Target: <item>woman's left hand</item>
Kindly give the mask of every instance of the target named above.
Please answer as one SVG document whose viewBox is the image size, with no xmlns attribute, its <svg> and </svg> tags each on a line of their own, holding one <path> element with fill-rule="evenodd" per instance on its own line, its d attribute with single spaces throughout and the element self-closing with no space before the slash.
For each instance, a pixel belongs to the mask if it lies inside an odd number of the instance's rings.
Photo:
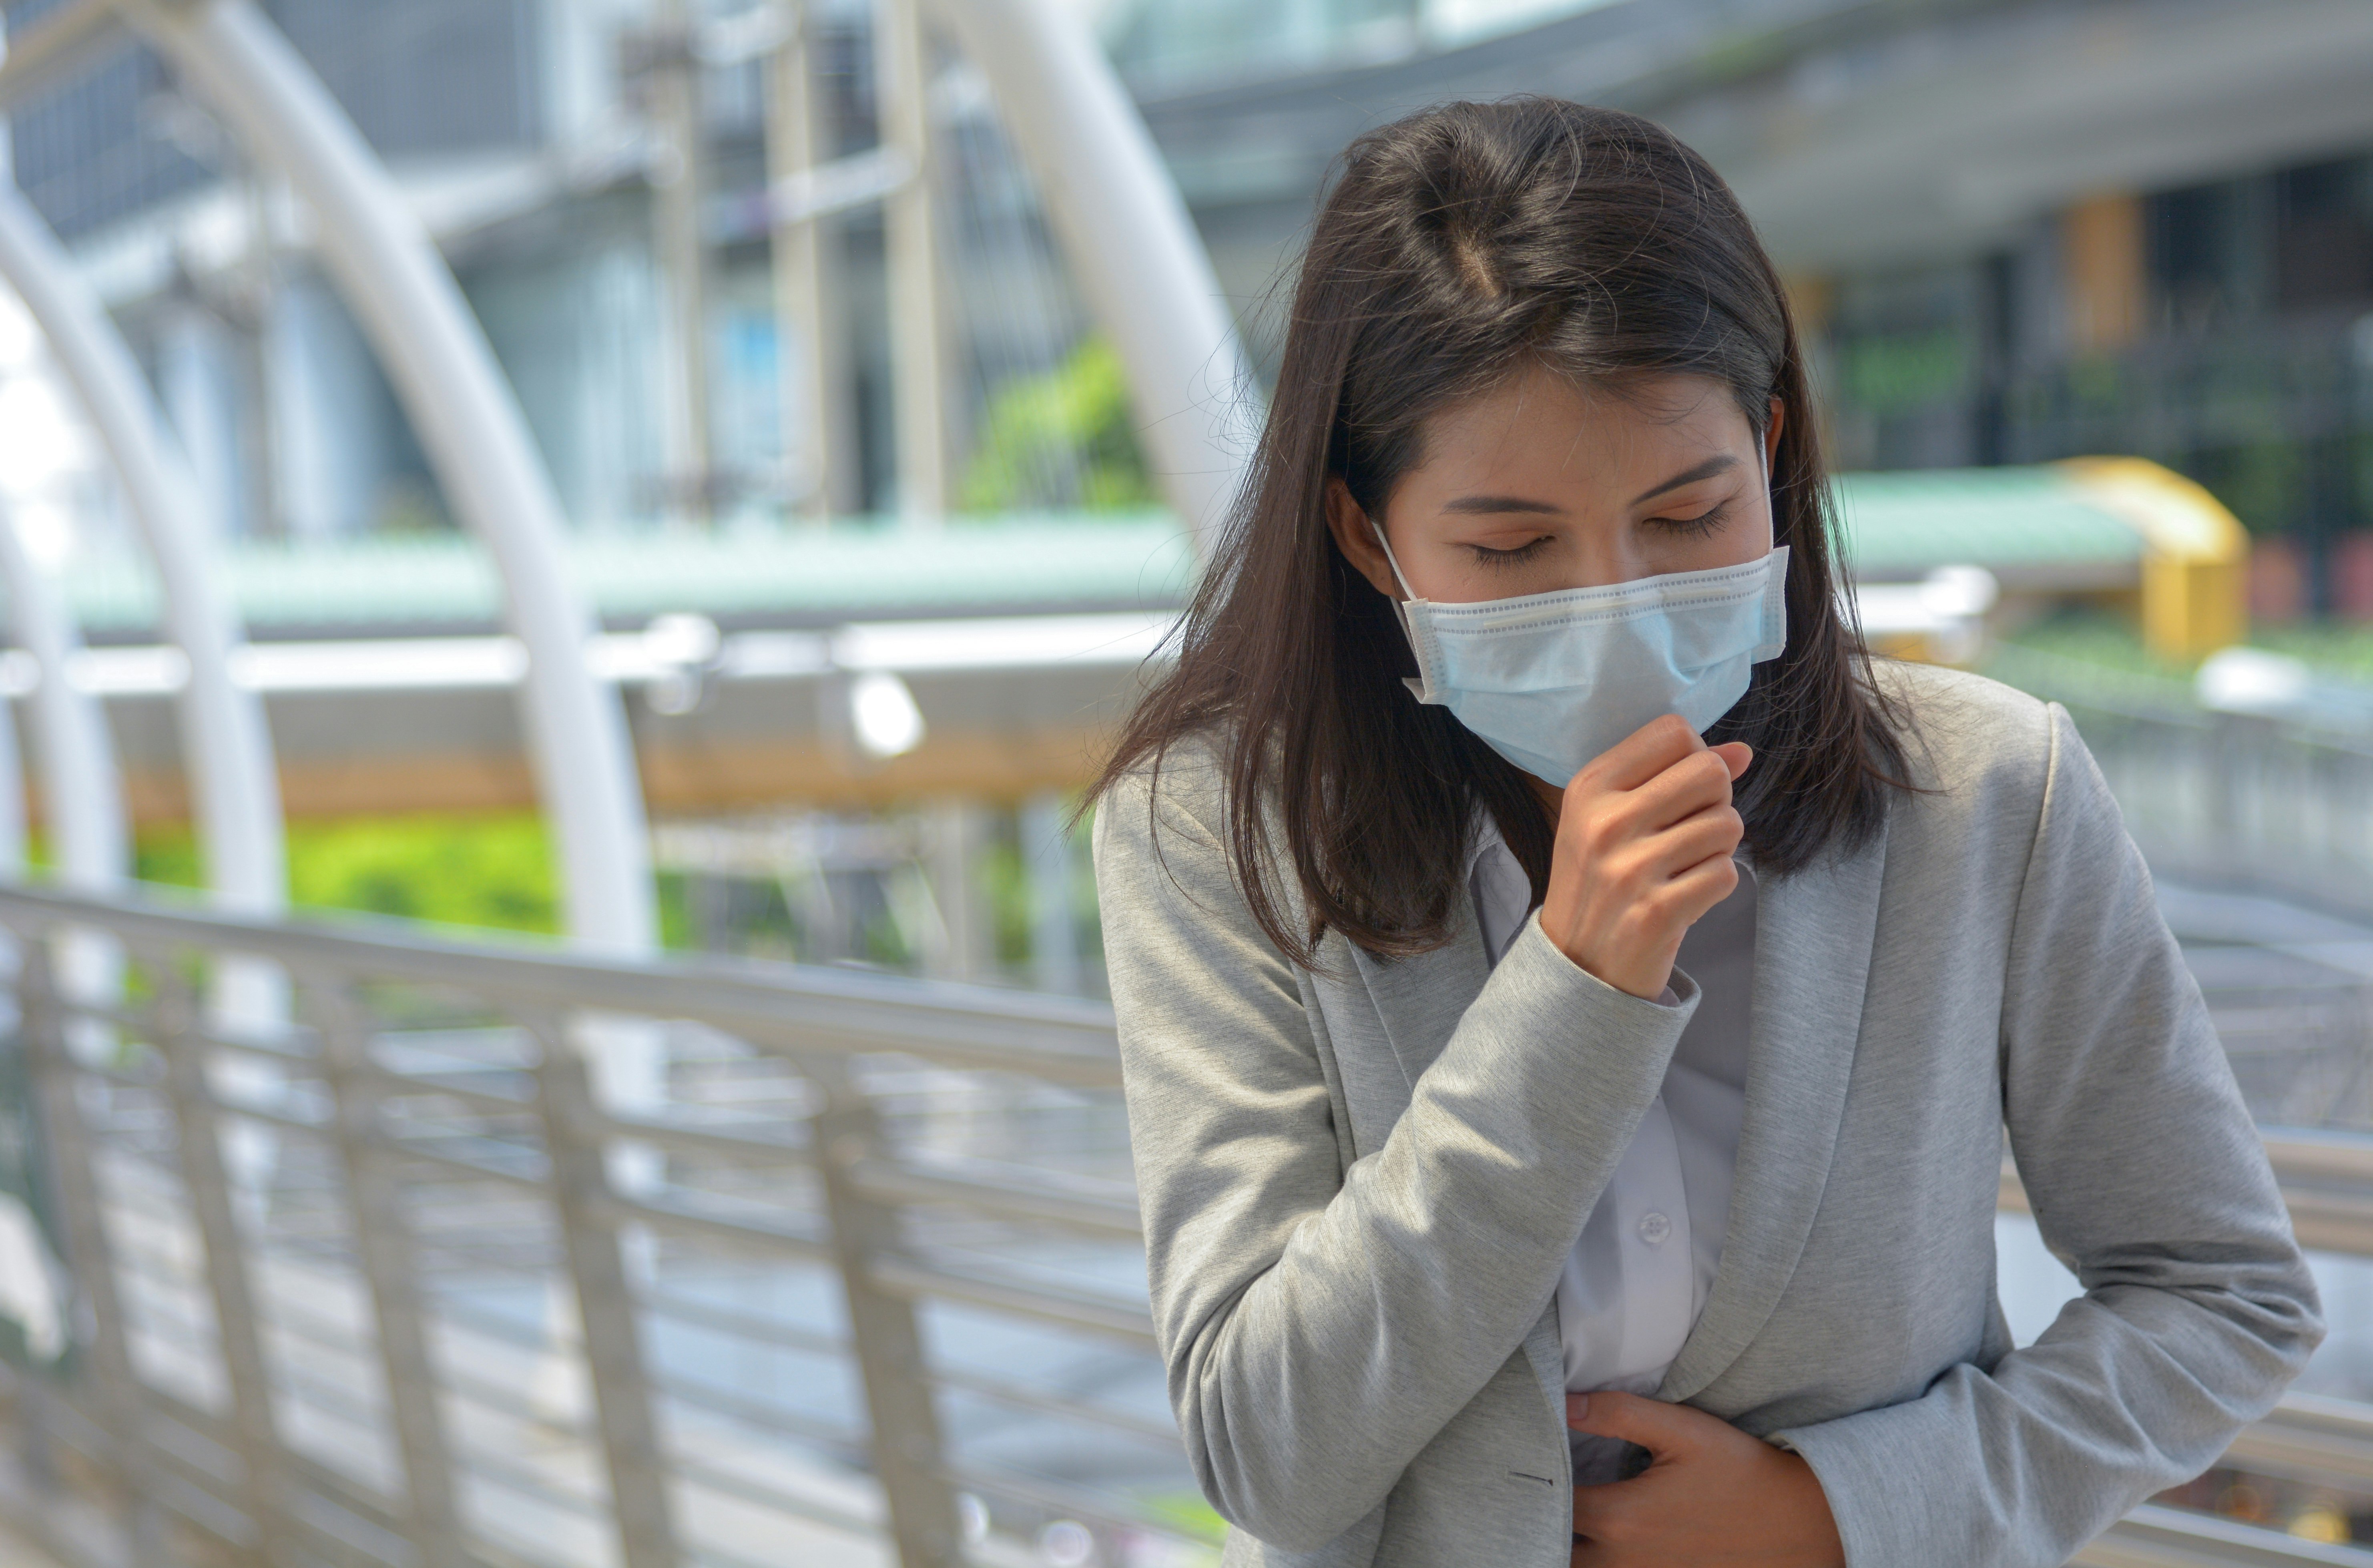
<svg viewBox="0 0 2373 1568">
<path fill-rule="evenodd" d="M 1568 1424 L 1578 1431 L 1625 1439 L 1651 1450 L 1654 1462 L 1631 1480 L 1574 1488 L 1572 1568 L 1624 1568 L 1635 1564 L 1676 1568 L 1724 1565 L 1758 1568 L 1842 1568 L 1843 1550 L 1824 1493 L 1807 1462 L 1693 1408 L 1614 1392 L 1568 1396 Z"/>
</svg>

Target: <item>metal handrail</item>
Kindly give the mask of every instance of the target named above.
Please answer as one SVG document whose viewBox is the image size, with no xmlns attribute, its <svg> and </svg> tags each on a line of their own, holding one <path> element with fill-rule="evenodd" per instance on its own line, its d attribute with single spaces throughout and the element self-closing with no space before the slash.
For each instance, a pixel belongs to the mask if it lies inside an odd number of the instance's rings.
<svg viewBox="0 0 2373 1568">
<path fill-rule="evenodd" d="M 907 1568 L 1019 1562 L 1034 1521 L 1066 1516 L 1115 1537 L 1176 1532 L 1131 1473 L 1038 1468 L 995 1445 L 1012 1422 L 1039 1423 L 1023 1453 L 1055 1447 L 1171 1474 L 1174 1504 L 1193 1494 L 1169 1425 L 1146 1302 L 1112 1281 L 1141 1278 L 1141 1226 L 1128 1192 L 1112 1013 L 1095 1002 L 812 967 L 604 958 L 433 935 L 387 921 L 260 923 L 195 909 L 0 887 L 0 924 L 20 954 L 13 982 L 62 1237 L 85 1333 L 65 1363 L 10 1386 L 18 1417 L 125 1521 L 123 1568 L 170 1568 L 192 1539 L 269 1563 L 327 1561 L 346 1568 L 575 1568 L 569 1529 L 525 1530 L 490 1498 L 574 1500 L 623 1568 L 764 1560 L 766 1547 L 731 1539 L 731 1519 L 766 1512 L 875 1537 Z M 597 1106 L 569 1020 L 698 1025 L 685 1067 L 766 1094 L 763 1117 Z M 2266 1144 L 2303 1239 L 2373 1257 L 2373 1138 L 2275 1128 Z M 2251 1473 L 2373 1492 L 2373 1407 L 2294 1395 L 2234 1444 L 2227 1462 Z M 2373 1568 L 2373 1556 L 2168 1508 L 2141 1509 L 2078 1558 L 2090 1565 L 2345 1562 Z M 267 1038 L 221 1038 L 195 1005 L 192 963 L 263 955 L 295 977 L 300 1022 Z M 57 932 L 100 930 L 123 944 L 136 985 L 123 997 L 62 997 L 47 947 Z M 366 1475 L 304 1438 L 304 1420 L 362 1422 L 381 1410 L 392 1469 Z M 933 1144 L 1070 1106 L 1088 1118 L 1078 1148 L 1034 1130 L 987 1153 Z M 305 1109 L 221 1084 L 242 1063 L 307 1085 Z M 960 1320 L 1031 1352 L 968 1364 L 940 1334 Z M 688 1332 L 742 1345 L 728 1375 L 672 1363 Z M 767 1290 L 826 1289 L 838 1309 L 806 1322 L 773 1311 Z M 964 1492 L 993 1502 L 989 1539 L 966 1539 Z M 836 1404 L 812 1368 L 853 1374 L 854 1404 Z M 754 1372 L 788 1355 L 810 1370 L 779 1387 Z M 1153 1398 L 1117 1404 L 1095 1392 L 1111 1376 Z M 770 1282 L 754 1302 L 715 1282 L 746 1276 Z M 889 1064 L 934 1063 L 925 1094 Z M 838 1468 L 855 1443 L 871 1460 L 869 1480 Z M 2015 1169 L 2005 1167 L 2003 1207 L 2025 1206 Z M 176 1266 L 161 1274 L 138 1263 L 163 1247 Z M 429 996 L 473 1020 L 453 1030 Z"/>
<path fill-rule="evenodd" d="M 518 1006 L 702 1020 L 728 1031 L 816 1052 L 895 1051 L 964 1068 L 1004 1069 L 1060 1082 L 1116 1089 L 1120 1083 L 1110 1006 L 1091 1000 L 820 966 L 705 958 L 604 957 L 514 940 L 503 943 L 427 935 L 415 924 L 369 917 L 253 921 L 207 909 L 88 898 L 52 890 L 11 887 L 0 898 L 0 925 L 25 935 L 76 923 L 103 927 L 131 943 L 230 954 L 266 954 L 281 962 L 497 997 Z"/>
</svg>

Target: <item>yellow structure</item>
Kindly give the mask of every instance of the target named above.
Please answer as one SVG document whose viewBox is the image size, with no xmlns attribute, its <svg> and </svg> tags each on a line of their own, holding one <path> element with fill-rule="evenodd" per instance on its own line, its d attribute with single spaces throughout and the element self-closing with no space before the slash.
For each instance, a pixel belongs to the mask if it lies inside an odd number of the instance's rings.
<svg viewBox="0 0 2373 1568">
<path fill-rule="evenodd" d="M 2070 459 L 2059 465 L 2091 500 L 2135 530 L 2144 543 L 2139 586 L 2141 631 L 2145 647 L 2159 657 L 2189 662 L 2243 640 L 2247 634 L 2247 585 L 2250 547 L 2248 532 L 2230 512 L 2200 485 L 2148 460 L 2126 457 Z"/>
<path fill-rule="evenodd" d="M 2132 344 L 2142 334 L 2147 292 L 2144 210 L 2138 196 L 2115 193 L 2095 196 L 2067 208 L 2061 220 L 2063 295 L 2070 333 L 2079 349 L 2087 353 L 2112 353 Z"/>
</svg>

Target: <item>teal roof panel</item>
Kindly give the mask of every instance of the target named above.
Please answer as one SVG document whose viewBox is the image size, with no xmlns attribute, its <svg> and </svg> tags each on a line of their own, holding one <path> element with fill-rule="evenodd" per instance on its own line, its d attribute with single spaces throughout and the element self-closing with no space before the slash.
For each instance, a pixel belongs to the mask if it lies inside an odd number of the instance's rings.
<svg viewBox="0 0 2373 1568">
<path fill-rule="evenodd" d="M 568 545 L 572 571 L 605 622 L 635 624 L 668 611 L 696 611 L 739 623 L 834 625 L 853 619 L 1126 609 L 1179 604 L 1193 578 L 1192 542 L 1162 512 L 1104 516 L 1041 516 L 953 521 L 932 531 L 855 525 L 579 538 Z M 251 629 L 265 637 L 283 627 L 351 631 L 497 624 L 501 614 L 500 583 L 490 556 L 475 540 L 460 535 L 379 536 L 304 547 L 242 544 L 228 553 L 226 568 L 234 597 Z M 85 627 L 96 635 L 132 633 L 156 626 L 156 583 L 144 560 L 123 559 L 77 564 L 67 587 Z"/>
<path fill-rule="evenodd" d="M 1911 579 L 1946 565 L 1976 565 L 2007 577 L 2050 578 L 2058 569 L 2133 566 L 2143 554 L 2141 535 L 2086 495 L 2063 471 L 2049 466 L 1845 474 L 1836 480 L 1837 508 L 1848 557 L 1857 577 L 1875 579 Z"/>
<path fill-rule="evenodd" d="M 740 625 L 829 626 L 853 620 L 1163 608 L 1182 603 L 1196 569 L 1191 542 L 1165 512 L 1045 514 L 953 520 L 934 530 L 852 523 L 576 538 L 569 545 L 570 567 L 603 621 L 635 626 L 667 611 L 695 611 Z M 1841 475 L 1835 484 L 1847 555 L 1855 575 L 1878 580 L 1917 578 L 1941 565 L 1973 564 L 1996 571 L 2007 582 L 2098 584 L 2104 571 L 2132 570 L 2141 553 L 2140 538 L 2057 469 L 2033 467 Z M 500 583 L 488 553 L 472 537 L 449 534 L 374 536 L 306 547 L 241 543 L 228 553 L 226 568 L 240 611 L 256 635 L 398 635 L 407 631 L 494 626 L 501 621 Z M 142 635 L 157 626 L 155 580 L 143 559 L 77 562 L 66 583 L 84 628 L 99 638 Z"/>
</svg>

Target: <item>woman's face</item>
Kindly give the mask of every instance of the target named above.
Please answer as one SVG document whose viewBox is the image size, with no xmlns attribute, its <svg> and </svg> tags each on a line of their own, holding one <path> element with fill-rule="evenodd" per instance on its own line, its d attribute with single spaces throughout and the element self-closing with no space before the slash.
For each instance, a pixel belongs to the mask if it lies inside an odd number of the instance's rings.
<svg viewBox="0 0 2373 1568">
<path fill-rule="evenodd" d="M 1708 376 L 1674 373 L 1643 378 L 1618 395 L 1591 392 L 1544 369 L 1532 369 L 1490 392 L 1444 410 L 1424 423 L 1421 461 L 1391 491 L 1381 523 L 1415 596 L 1436 603 L 1465 603 L 1615 583 L 1649 576 L 1738 565 L 1764 556 L 1773 544 L 1765 465 L 1776 446 L 1783 411 L 1775 399 L 1763 449 L 1724 382 Z M 1387 597 L 1402 595 L 1364 515 L 1338 478 L 1328 488 L 1327 519 L 1338 548 Z"/>
</svg>

